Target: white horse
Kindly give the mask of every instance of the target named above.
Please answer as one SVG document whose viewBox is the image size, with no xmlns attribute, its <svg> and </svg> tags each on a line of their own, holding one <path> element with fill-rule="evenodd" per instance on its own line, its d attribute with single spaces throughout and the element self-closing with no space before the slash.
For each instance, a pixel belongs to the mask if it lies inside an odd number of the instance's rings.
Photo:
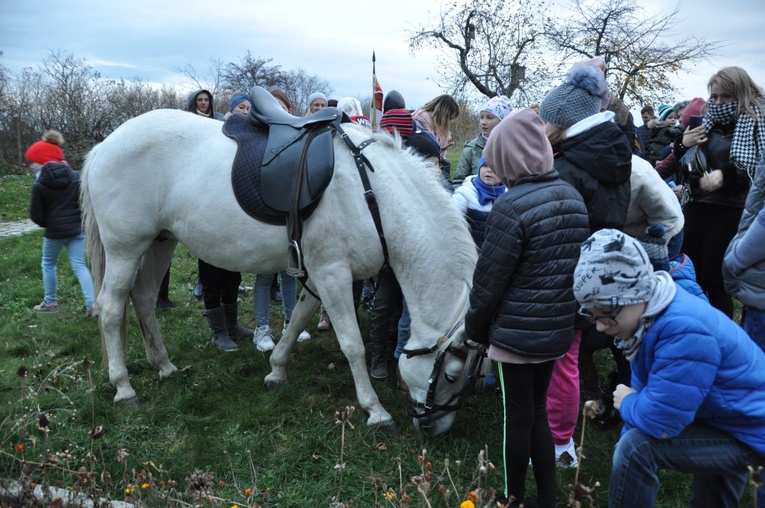
<svg viewBox="0 0 765 508">
<path fill-rule="evenodd" d="M 125 362 L 126 319 L 128 296 L 132 300 L 144 340 L 148 360 L 163 379 L 176 371 L 162 342 L 154 312 L 158 288 L 179 240 L 193 255 L 224 269 L 249 273 L 275 273 L 288 267 L 288 228 L 255 221 L 239 207 L 231 185 L 231 167 L 238 145 L 221 132 L 222 123 L 180 111 L 156 110 L 127 121 L 88 154 L 82 176 L 82 198 L 86 234 L 101 312 L 100 323 L 111 383 L 116 387 L 115 401 L 135 406 L 139 400 L 129 380 Z M 402 287 L 412 318 L 411 357 L 402 357 L 399 365 L 415 407 L 415 423 L 435 434 L 450 429 L 462 390 L 467 366 L 462 328 L 477 253 L 464 220 L 426 163 L 385 134 L 372 134 L 364 127 L 342 124 L 356 146 L 371 137 L 377 140 L 362 151 L 375 169 L 367 173 L 379 205 L 382 227 L 389 251 L 389 261 Z M 367 203 L 358 170 L 347 146 L 335 135 L 335 173 L 319 204 L 303 225 L 302 248 L 310 287 L 316 291 L 330 316 L 342 350 L 349 361 L 360 406 L 370 414 L 367 423 L 395 429 L 392 417 L 381 405 L 368 376 L 363 342 L 358 328 L 352 296 L 352 281 L 374 276 L 384 263 L 383 250 Z M 303 290 L 288 329 L 272 353 L 267 385 L 286 381 L 286 362 L 300 330 L 304 329 L 320 303 Z"/>
</svg>

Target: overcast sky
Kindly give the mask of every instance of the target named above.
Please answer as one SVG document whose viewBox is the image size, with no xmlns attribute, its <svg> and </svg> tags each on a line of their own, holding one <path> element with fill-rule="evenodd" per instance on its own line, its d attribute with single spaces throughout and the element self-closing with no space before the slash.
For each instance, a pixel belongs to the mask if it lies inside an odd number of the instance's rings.
<svg viewBox="0 0 765 508">
<path fill-rule="evenodd" d="M 371 54 L 377 52 L 377 76 L 385 93 L 394 88 L 403 94 L 409 107 L 416 107 L 444 91 L 437 85 L 434 50 L 420 50 L 413 55 L 408 48 L 408 37 L 420 25 L 439 12 L 441 0 L 330 0 L 322 2 L 303 0 L 219 0 L 204 2 L 173 0 L 137 0 L 121 1 L 99 0 L 0 0 L 0 62 L 15 73 L 26 67 L 37 67 L 52 49 L 61 49 L 85 60 L 105 77 L 132 79 L 137 77 L 156 83 L 177 83 L 185 81 L 175 70 L 189 63 L 202 73 L 208 69 L 211 56 L 226 62 L 237 62 L 249 50 L 253 57 L 271 58 L 285 70 L 301 69 L 324 78 L 334 87 L 333 97 L 363 97 L 371 94 Z M 710 75 L 725 65 L 738 65 L 746 69 L 760 86 L 765 86 L 765 0 L 682 0 L 680 6 L 683 22 L 679 30 L 712 40 L 726 40 L 727 46 L 712 61 L 699 63 L 690 73 L 674 77 L 674 82 L 681 87 L 677 100 L 706 95 L 706 83 Z M 638 0 L 648 15 L 667 15 L 676 5 L 666 0 Z M 558 17 L 568 12 L 557 6 Z"/>
</svg>

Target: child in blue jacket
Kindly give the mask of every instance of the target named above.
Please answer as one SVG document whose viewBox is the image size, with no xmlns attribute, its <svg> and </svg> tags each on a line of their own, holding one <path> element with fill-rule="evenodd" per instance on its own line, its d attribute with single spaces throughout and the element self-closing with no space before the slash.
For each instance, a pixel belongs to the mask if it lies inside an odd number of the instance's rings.
<svg viewBox="0 0 765 508">
<path fill-rule="evenodd" d="M 614 337 L 617 347 L 623 350 L 632 367 L 631 387 L 619 384 L 614 392 L 614 403 L 625 423 L 622 436 L 616 447 L 609 491 L 609 506 L 622 508 L 654 506 L 659 488 L 658 471 L 664 469 L 694 474 L 692 506 L 736 507 L 746 484 L 748 468 L 765 462 L 765 354 L 740 327 L 720 311 L 678 286 L 667 272 L 654 270 L 642 245 L 621 231 L 607 229 L 596 232 L 583 244 L 574 277 L 574 293 L 581 306 L 579 313 L 595 322 L 597 329 Z"/>
</svg>

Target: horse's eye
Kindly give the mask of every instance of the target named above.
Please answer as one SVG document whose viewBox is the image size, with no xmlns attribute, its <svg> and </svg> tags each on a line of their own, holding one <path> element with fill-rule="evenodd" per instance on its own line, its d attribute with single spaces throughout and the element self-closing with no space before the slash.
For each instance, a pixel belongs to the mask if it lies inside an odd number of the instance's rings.
<svg viewBox="0 0 765 508">
<path fill-rule="evenodd" d="M 451 383 L 455 382 L 456 378 L 452 375 L 447 373 L 444 374 L 444 378 L 447 382 Z"/>
</svg>

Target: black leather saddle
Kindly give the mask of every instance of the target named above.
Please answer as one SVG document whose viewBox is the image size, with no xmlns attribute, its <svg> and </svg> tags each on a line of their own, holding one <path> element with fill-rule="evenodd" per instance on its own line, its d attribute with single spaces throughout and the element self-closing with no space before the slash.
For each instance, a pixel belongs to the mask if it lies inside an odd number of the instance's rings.
<svg viewBox="0 0 765 508">
<path fill-rule="evenodd" d="M 287 226 L 290 239 L 290 274 L 299 277 L 304 276 L 300 246 L 303 221 L 309 217 L 318 204 L 333 175 L 334 167 L 333 135 L 342 116 L 336 108 L 327 108 L 307 117 L 296 117 L 285 112 L 271 94 L 261 87 L 253 87 L 250 92 L 251 108 L 247 117 L 236 115 L 224 122 L 223 133 L 237 141 L 238 147 L 232 170 L 232 186 L 238 202 L 244 211 L 254 218 L 271 224 Z"/>
<path fill-rule="evenodd" d="M 296 117 L 284 111 L 274 97 L 264 88 L 255 86 L 250 90 L 251 108 L 247 118 L 255 128 L 268 128 L 268 138 L 261 166 L 260 187 L 264 202 L 270 207 L 285 214 L 295 210 L 300 211 L 316 203 L 331 180 L 334 168 L 333 134 L 332 123 L 340 119 L 341 113 L 335 108 L 327 108 L 307 117 Z"/>
</svg>

